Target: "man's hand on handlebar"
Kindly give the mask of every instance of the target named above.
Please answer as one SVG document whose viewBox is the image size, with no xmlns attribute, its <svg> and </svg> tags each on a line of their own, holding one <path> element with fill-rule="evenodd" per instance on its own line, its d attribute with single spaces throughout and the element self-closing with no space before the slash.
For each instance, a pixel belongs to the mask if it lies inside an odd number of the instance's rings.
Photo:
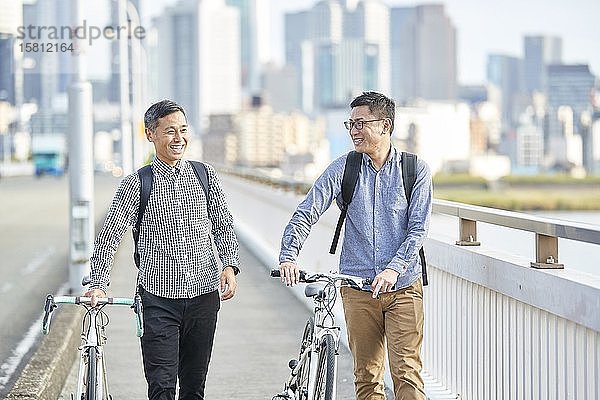
<svg viewBox="0 0 600 400">
<path fill-rule="evenodd" d="M 281 278 L 281 282 L 286 284 L 288 286 L 293 286 L 299 283 L 300 277 L 300 271 L 298 267 L 295 263 L 289 262 L 282 262 L 279 266 L 280 274 Z"/>
<path fill-rule="evenodd" d="M 90 297 L 91 299 L 91 307 L 95 307 L 97 303 L 97 299 L 106 297 L 106 293 L 101 289 L 91 289 L 84 294 L 85 297 Z"/>
</svg>

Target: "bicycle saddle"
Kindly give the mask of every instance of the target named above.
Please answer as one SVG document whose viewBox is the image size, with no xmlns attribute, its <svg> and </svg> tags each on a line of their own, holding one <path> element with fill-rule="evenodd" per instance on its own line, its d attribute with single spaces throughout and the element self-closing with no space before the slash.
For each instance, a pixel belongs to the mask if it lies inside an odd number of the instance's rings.
<svg viewBox="0 0 600 400">
<path fill-rule="evenodd" d="M 305 296 L 308 297 L 315 297 L 315 296 L 320 298 L 323 297 L 323 290 L 326 284 L 322 283 L 311 283 L 313 284 L 308 284 L 305 288 Z"/>
</svg>

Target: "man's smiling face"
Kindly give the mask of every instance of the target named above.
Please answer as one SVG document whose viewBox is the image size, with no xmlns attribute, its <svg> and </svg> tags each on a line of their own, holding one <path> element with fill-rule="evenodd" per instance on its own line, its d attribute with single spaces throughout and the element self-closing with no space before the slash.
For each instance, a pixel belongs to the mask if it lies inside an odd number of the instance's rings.
<svg viewBox="0 0 600 400">
<path fill-rule="evenodd" d="M 182 112 L 178 111 L 159 118 L 157 127 L 154 130 L 146 129 L 146 133 L 148 140 L 154 144 L 156 155 L 159 159 L 172 166 L 176 165 L 178 161 L 182 158 L 187 147 L 189 138 L 187 121 L 185 116 Z"/>
<path fill-rule="evenodd" d="M 390 144 L 389 119 L 381 119 L 370 111 L 367 105 L 352 108 L 350 121 L 355 123 L 363 120 L 363 125 L 362 129 L 357 129 L 355 124 L 349 132 L 356 151 L 373 157 L 382 150 L 388 151 Z M 365 121 L 373 121 L 371 122 L 364 122 Z"/>
</svg>

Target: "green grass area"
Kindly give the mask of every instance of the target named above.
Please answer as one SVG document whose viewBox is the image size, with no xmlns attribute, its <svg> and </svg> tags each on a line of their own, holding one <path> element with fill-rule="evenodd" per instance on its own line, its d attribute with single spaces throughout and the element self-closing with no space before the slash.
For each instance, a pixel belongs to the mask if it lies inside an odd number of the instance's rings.
<svg viewBox="0 0 600 400">
<path fill-rule="evenodd" d="M 586 188 L 578 189 L 557 187 L 552 189 L 546 188 L 541 189 L 531 188 L 507 188 L 500 190 L 472 189 L 450 188 L 446 187 L 436 188 L 434 184 L 434 194 L 435 198 L 470 204 L 509 210 L 521 211 L 532 210 L 600 210 L 600 188 Z"/>
<path fill-rule="evenodd" d="M 512 176 L 505 177 L 498 181 L 490 183 L 481 178 L 464 174 L 460 175 L 436 175 L 433 180 L 434 184 L 434 194 L 436 198 L 464 203 L 509 210 L 600 210 L 600 176 L 593 176 L 579 179 L 564 175 Z"/>
<path fill-rule="evenodd" d="M 600 175 L 589 176 L 584 178 L 574 178 L 568 175 L 562 174 L 556 174 L 552 175 L 518 176 L 507 176 L 500 179 L 499 183 L 513 186 L 530 185 L 534 186 L 539 185 L 553 185 L 584 186 L 600 186 Z M 435 184 L 442 186 L 462 186 L 487 187 L 488 182 L 484 178 L 465 174 L 453 174 L 449 175 L 443 174 L 436 174 L 433 179 Z"/>
</svg>

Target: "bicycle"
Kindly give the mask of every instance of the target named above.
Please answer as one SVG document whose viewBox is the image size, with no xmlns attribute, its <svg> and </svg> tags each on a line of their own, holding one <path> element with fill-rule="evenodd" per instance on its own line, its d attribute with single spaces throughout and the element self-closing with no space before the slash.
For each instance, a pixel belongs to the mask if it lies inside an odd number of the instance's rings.
<svg viewBox="0 0 600 400">
<path fill-rule="evenodd" d="M 302 337 L 298 359 L 289 360 L 290 375 L 285 383 L 283 392 L 273 396 L 271 400 L 334 400 L 336 395 L 337 359 L 341 328 L 336 325 L 333 310 L 337 297 L 337 287 L 343 284 L 359 290 L 371 284 L 372 280 L 336 273 L 312 273 L 300 270 L 300 282 L 310 284 L 305 287 L 305 296 L 314 299 L 314 315 L 310 317 L 306 323 Z M 271 277 L 280 277 L 279 269 L 272 269 Z"/>
<path fill-rule="evenodd" d="M 58 304 L 73 304 L 83 306 L 86 310 L 82 322 L 81 338 L 82 342 L 79 348 L 79 367 L 76 393 L 71 395 L 71 400 L 112 400 L 112 395 L 109 395 L 106 364 L 103 346 L 107 339 L 105 329 L 109 321 L 108 315 L 102 309 L 108 305 L 123 305 L 130 306 L 135 313 L 136 333 L 139 338 L 143 335 L 142 312 L 141 297 L 137 294 L 132 298 L 121 298 L 117 297 L 99 298 L 96 307 L 91 307 L 91 297 L 55 296 L 48 294 L 45 301 L 42 328 L 43 334 L 48 334 L 50 330 L 51 315 Z"/>
</svg>

